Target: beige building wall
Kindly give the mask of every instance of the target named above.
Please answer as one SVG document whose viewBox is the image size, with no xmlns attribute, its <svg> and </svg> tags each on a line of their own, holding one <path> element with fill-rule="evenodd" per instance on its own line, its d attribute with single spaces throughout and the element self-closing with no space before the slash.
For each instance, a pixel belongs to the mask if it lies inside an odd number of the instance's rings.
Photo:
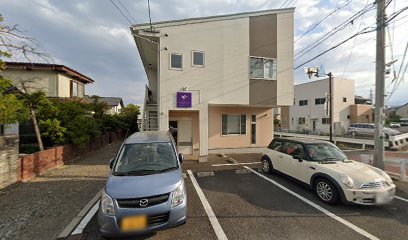
<svg viewBox="0 0 408 240">
<path fill-rule="evenodd" d="M 272 108 L 256 108 L 240 107 L 218 106 L 210 106 L 208 112 L 208 148 L 211 149 L 237 148 L 260 147 L 266 147 L 271 141 L 273 137 L 273 115 Z M 246 135 L 222 135 L 222 114 L 246 114 Z M 256 114 L 257 118 L 256 125 L 256 144 L 251 145 L 251 115 Z"/>
<path fill-rule="evenodd" d="M 45 92 L 49 97 L 57 97 L 57 84 L 58 86 L 57 79 L 57 74 L 52 72 L 46 71 L 30 71 L 22 69 L 21 70 L 17 69 L 8 69 L 2 72 L 2 74 L 5 77 L 12 80 L 13 83 L 16 87 L 21 88 L 21 83 L 25 83 L 27 87 L 29 92 L 40 90 Z"/>
<path fill-rule="evenodd" d="M 69 77 L 64 74 L 58 74 L 58 91 L 59 97 L 71 97 L 71 81 L 74 81 L 78 83 L 78 97 L 84 97 L 84 87 L 83 83 L 79 82 L 79 81 Z"/>
<path fill-rule="evenodd" d="M 371 105 L 359 104 L 355 104 L 350 106 L 350 121 L 352 124 L 355 123 L 372 123 L 374 122 L 373 115 L 373 110 Z"/>
<path fill-rule="evenodd" d="M 396 115 L 398 115 L 403 118 L 408 118 L 408 104 L 406 104 L 400 107 L 396 110 Z"/>
</svg>

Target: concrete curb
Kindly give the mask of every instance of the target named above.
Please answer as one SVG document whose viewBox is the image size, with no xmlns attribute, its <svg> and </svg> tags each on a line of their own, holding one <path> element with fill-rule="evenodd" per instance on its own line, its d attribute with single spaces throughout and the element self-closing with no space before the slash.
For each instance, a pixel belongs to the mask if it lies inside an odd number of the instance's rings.
<svg viewBox="0 0 408 240">
<path fill-rule="evenodd" d="M 231 163 L 238 164 L 238 161 L 232 158 L 229 158 L 227 161 Z"/>
</svg>

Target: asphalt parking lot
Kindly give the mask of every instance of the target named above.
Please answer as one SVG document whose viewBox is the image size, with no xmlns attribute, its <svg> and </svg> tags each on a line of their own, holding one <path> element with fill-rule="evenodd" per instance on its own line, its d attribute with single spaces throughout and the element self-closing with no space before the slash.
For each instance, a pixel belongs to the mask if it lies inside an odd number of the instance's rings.
<svg viewBox="0 0 408 240">
<path fill-rule="evenodd" d="M 185 180 L 188 194 L 188 219 L 186 224 L 180 227 L 159 232 L 133 239 L 291 239 L 393 239 L 397 240 L 408 239 L 408 183 L 397 183 L 398 189 L 397 195 L 401 199 L 395 199 L 388 205 L 376 207 L 370 207 L 350 205 L 342 205 L 328 206 L 318 201 L 309 189 L 281 175 L 266 175 L 255 172 L 237 173 L 234 169 L 215 171 L 214 176 L 198 177 L 191 178 L 188 174 Z M 94 215 L 81 233 L 83 234 L 71 235 L 66 239 L 103 239 L 97 229 L 96 217 Z M 202 201 L 209 201 L 214 216 L 203 207 Z M 196 186 L 204 193 L 204 200 L 199 197 Z M 242 164 L 235 169 L 245 169 Z M 253 169 L 257 165 L 247 165 Z M 193 183 L 195 178 L 197 183 L 195 188 Z"/>
</svg>

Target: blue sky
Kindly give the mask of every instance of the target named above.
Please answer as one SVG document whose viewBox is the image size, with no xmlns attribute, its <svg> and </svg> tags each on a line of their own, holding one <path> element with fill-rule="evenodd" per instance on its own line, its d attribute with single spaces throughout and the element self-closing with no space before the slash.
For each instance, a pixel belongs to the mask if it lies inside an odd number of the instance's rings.
<svg viewBox="0 0 408 240">
<path fill-rule="evenodd" d="M 126 103 L 142 103 L 146 78 L 136 47 L 129 30 L 130 24 L 108 0 L 71 0 L 67 1 L 55 0 L 0 0 L 1 9 L 0 13 L 6 18 L 6 23 L 17 24 L 40 42 L 42 49 L 50 54 L 56 63 L 69 66 L 95 79 L 95 83 L 87 87 L 87 93 L 108 96 L 122 97 Z M 356 80 L 356 94 L 368 97 L 370 89 L 374 90 L 375 68 L 375 33 L 360 36 L 329 53 L 313 61 L 305 66 L 314 66 L 323 64 L 327 72 L 332 71 L 335 77 L 344 77 Z M 205 1 L 177 0 L 151 0 L 152 21 L 157 21 L 224 14 L 278 8 L 285 0 L 209 0 Z M 307 30 L 309 26 L 337 7 L 350 0 L 311 0 L 289 1 L 291 7 L 296 5 L 295 18 L 295 39 Z M 373 0 L 353 0 L 350 4 L 328 18 L 319 26 L 295 43 L 295 50 L 298 51 L 316 40 L 368 4 L 372 4 Z M 361 29 L 375 24 L 375 10 L 369 12 L 295 62 L 296 65 L 315 56 Z M 395 65 L 398 72 L 401 60 L 407 42 L 408 18 L 403 18 L 408 12 L 400 15 L 394 26 L 390 28 L 394 59 L 401 59 Z M 147 0 L 121 0 L 137 23 L 148 22 Z M 408 102 L 408 85 L 406 80 L 397 89 L 387 104 L 394 105 Z M 388 14 L 407 5 L 407 2 L 394 0 L 388 7 Z M 295 83 L 309 81 L 301 68 L 295 71 Z M 387 61 L 391 61 L 389 41 L 387 47 Z M 391 82 L 390 78 L 386 80 L 386 86 Z M 113 0 L 120 7 L 118 0 Z M 393 88 L 391 83 L 388 92 Z"/>
</svg>

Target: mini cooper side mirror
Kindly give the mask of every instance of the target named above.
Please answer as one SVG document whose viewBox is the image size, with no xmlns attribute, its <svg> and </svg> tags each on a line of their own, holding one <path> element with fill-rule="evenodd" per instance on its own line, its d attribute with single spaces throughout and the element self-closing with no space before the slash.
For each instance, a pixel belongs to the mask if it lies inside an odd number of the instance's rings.
<svg viewBox="0 0 408 240">
<path fill-rule="evenodd" d="M 297 161 L 302 162 L 303 161 L 299 155 L 294 155 L 293 158 L 299 160 Z"/>
<path fill-rule="evenodd" d="M 184 155 L 181 153 L 180 154 L 179 152 L 178 157 L 181 164 L 184 160 Z"/>
</svg>

